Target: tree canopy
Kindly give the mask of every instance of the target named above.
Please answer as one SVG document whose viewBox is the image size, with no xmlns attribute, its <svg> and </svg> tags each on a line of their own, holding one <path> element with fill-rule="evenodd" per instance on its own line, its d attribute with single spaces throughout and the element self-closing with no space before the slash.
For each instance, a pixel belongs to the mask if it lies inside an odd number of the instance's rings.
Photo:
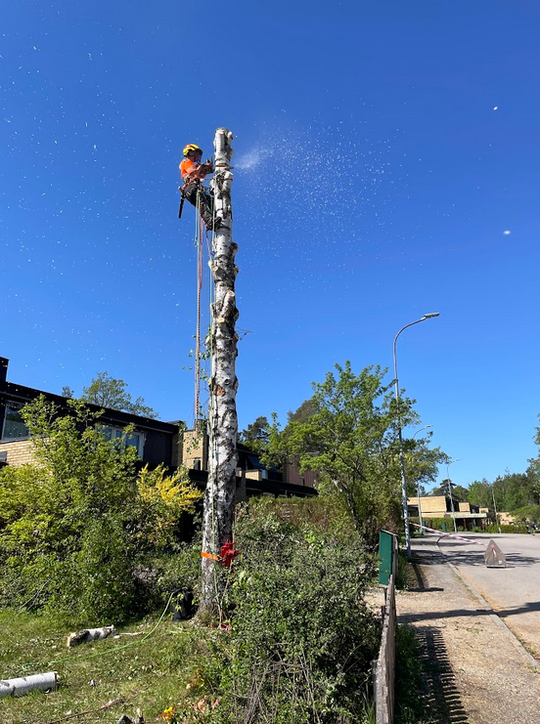
<svg viewBox="0 0 540 724">
<path fill-rule="evenodd" d="M 460 500 L 467 500 L 471 503 L 479 506 L 493 508 L 495 504 L 498 511 L 513 512 L 528 507 L 538 505 L 540 501 L 540 491 L 534 471 L 534 461 L 530 461 L 530 464 L 525 473 L 511 473 L 507 471 L 504 475 L 496 477 L 492 482 L 485 479 L 472 481 L 467 488 L 458 485 L 454 489 L 454 495 Z M 446 485 L 435 489 L 431 492 L 436 495 L 440 490 L 446 492 Z"/>
<path fill-rule="evenodd" d="M 470 501 L 469 492 L 470 494 L 469 488 L 460 485 L 454 484 L 446 478 L 440 486 L 434 487 L 430 492 L 431 495 L 449 495 L 449 483 L 452 490 L 452 497 L 461 502 L 474 502 Z"/>
<path fill-rule="evenodd" d="M 255 421 L 247 426 L 239 435 L 239 442 L 255 452 L 260 454 L 266 451 L 269 443 L 270 431 L 270 424 L 267 417 L 263 416 L 259 416 Z"/>
<path fill-rule="evenodd" d="M 130 394 L 127 390 L 127 384 L 124 380 L 111 377 L 106 371 L 104 372 L 98 372 L 97 377 L 93 378 L 89 386 L 84 388 L 81 398 L 83 401 L 103 407 L 124 411 L 133 414 L 150 418 L 155 418 L 159 415 L 154 409 L 146 405 L 145 401 L 142 397 L 138 397 L 133 401 Z M 73 392 L 68 387 L 64 387 L 63 391 L 64 396 L 68 396 L 73 397 Z M 64 392 L 71 392 L 71 395 L 64 394 Z"/>
<path fill-rule="evenodd" d="M 383 381 L 387 371 L 378 366 L 365 367 L 358 375 L 353 372 L 351 363 L 347 361 L 343 366 L 335 364 L 335 372 L 328 372 L 323 383 L 313 383 L 314 395 L 289 417 L 289 422 L 282 431 L 275 417 L 269 435 L 268 454 L 262 459 L 279 467 L 287 459 L 297 459 L 303 470 L 312 470 L 318 473 L 318 489 L 324 494 L 338 495 L 345 503 L 357 529 L 366 539 L 373 541 L 382 525 L 397 526 L 400 514 L 400 477 L 397 417 L 398 408 L 392 392 L 392 383 Z M 405 440 L 411 486 L 422 480 L 433 479 L 437 471 L 437 462 L 442 454 L 439 450 L 429 451 L 425 441 Z M 420 420 L 413 408 L 414 401 L 400 396 L 400 417 L 403 428 Z"/>
</svg>

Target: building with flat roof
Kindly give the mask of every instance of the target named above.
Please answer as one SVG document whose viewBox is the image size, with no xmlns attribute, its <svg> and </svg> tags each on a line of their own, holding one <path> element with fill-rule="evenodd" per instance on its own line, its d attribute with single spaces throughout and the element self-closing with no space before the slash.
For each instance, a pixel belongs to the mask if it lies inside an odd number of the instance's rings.
<svg viewBox="0 0 540 724">
<path fill-rule="evenodd" d="M 430 519 L 448 519 L 452 528 L 455 517 L 456 526 L 469 531 L 475 527 L 485 527 L 491 516 L 489 510 L 466 502 L 462 502 L 452 496 L 446 495 L 433 496 L 428 495 L 408 498 L 408 504 L 409 516 L 418 517 L 420 512 L 425 525 L 429 526 Z"/>
</svg>

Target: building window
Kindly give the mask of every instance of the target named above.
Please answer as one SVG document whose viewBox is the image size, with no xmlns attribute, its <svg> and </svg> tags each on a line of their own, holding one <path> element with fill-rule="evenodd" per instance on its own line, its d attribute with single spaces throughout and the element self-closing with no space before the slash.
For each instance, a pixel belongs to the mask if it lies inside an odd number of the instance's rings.
<svg viewBox="0 0 540 724">
<path fill-rule="evenodd" d="M 138 432 L 132 432 L 125 435 L 124 430 L 120 428 L 103 427 L 101 429 L 104 436 L 107 440 L 114 440 L 124 438 L 125 445 L 135 447 L 140 458 L 142 458 L 144 449 L 144 433 Z"/>
<path fill-rule="evenodd" d="M 20 413 L 22 406 L 11 404 L 6 407 L 6 411 L 2 435 L 3 440 L 21 439 L 29 437 L 29 431 L 24 422 Z"/>
</svg>

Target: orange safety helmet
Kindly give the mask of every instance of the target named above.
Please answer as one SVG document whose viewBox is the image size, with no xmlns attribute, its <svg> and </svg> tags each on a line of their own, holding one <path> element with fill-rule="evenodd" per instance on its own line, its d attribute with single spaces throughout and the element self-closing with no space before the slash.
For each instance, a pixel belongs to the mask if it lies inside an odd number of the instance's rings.
<svg viewBox="0 0 540 724">
<path fill-rule="evenodd" d="M 189 152 L 198 152 L 202 155 L 203 152 L 201 148 L 195 144 L 189 144 L 184 147 L 183 152 L 183 156 L 186 157 L 188 156 Z"/>
</svg>

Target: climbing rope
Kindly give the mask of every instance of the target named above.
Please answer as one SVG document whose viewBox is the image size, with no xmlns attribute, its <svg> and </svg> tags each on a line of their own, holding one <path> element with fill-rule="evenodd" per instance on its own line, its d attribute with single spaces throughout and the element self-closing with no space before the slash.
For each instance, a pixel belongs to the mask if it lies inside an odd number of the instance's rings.
<svg viewBox="0 0 540 724">
<path fill-rule="evenodd" d="M 194 425 L 196 434 L 199 434 L 199 423 L 200 385 L 201 371 L 200 367 L 201 351 L 201 295 L 203 279 L 203 221 L 200 212 L 200 191 L 197 195 L 197 205 L 196 224 L 195 243 L 197 250 L 197 300 L 196 323 L 195 365 L 194 415 Z"/>
</svg>

